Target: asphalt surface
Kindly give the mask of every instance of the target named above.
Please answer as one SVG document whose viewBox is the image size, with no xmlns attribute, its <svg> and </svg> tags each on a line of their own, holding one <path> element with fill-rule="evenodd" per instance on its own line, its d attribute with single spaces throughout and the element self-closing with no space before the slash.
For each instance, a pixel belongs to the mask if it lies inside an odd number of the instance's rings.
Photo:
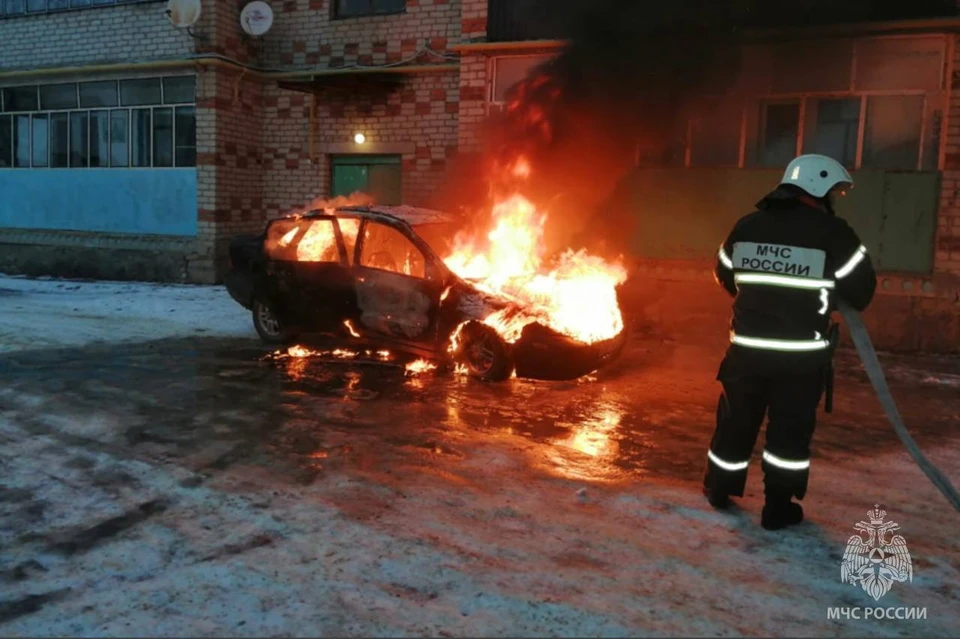
<svg viewBox="0 0 960 639">
<path fill-rule="evenodd" d="M 719 389 L 713 376 L 722 353 L 697 346 L 635 341 L 617 365 L 591 378 L 560 384 L 513 379 L 503 384 L 485 384 L 454 375 L 407 375 L 401 368 L 327 358 L 269 358 L 271 352 L 248 340 L 175 340 L 120 346 L 25 351 L 0 356 L 0 634 L 859 633 L 873 626 L 827 626 L 820 606 L 814 623 L 800 612 L 789 618 L 765 613 L 750 623 L 715 612 L 709 624 L 684 623 L 684 603 L 663 603 L 674 615 L 666 620 L 584 602 L 564 590 L 581 580 L 579 572 L 605 570 L 614 581 L 618 559 L 569 539 L 591 539 L 590 528 L 609 513 L 600 504 L 628 497 L 656 500 L 640 509 L 670 511 L 672 499 L 694 514 L 676 525 L 693 526 L 692 519 L 706 528 L 697 535 L 711 537 L 711 526 L 748 540 L 734 550 L 750 556 L 767 543 L 756 525 L 760 464 L 754 464 L 749 496 L 735 515 L 713 514 L 698 492 Z M 912 532 L 922 566 L 949 564 L 951 516 L 919 472 L 902 463 L 894 473 L 868 471 L 871 461 L 904 456 L 852 353 L 841 354 L 835 413 L 818 425 L 808 519 L 799 529 L 825 563 L 838 559 L 851 526 L 876 502 L 912 499 L 904 516 L 926 517 Z M 235 562 L 245 562 L 243 570 L 288 563 L 271 581 L 301 593 L 305 576 L 288 572 L 307 559 L 291 557 L 292 540 L 310 534 L 327 580 L 361 584 L 384 556 L 363 544 L 380 534 L 418 547 L 442 548 L 506 590 L 524 590 L 520 598 L 561 601 L 582 615 L 555 619 L 492 604 L 451 604 L 453 613 L 429 608 L 446 598 L 444 586 L 424 587 L 410 561 L 377 596 L 406 602 L 403 614 L 338 591 L 312 590 L 324 602 L 313 601 L 313 613 L 280 603 L 289 591 L 254 596 L 257 587 L 238 580 Z M 956 359 L 885 358 L 903 415 L 934 459 L 938 450 L 956 451 L 960 443 L 960 381 Z M 936 608 L 960 599 L 957 569 L 942 568 L 917 600 Z M 549 544 L 538 536 L 551 517 L 571 521 L 568 541 L 578 548 L 554 554 L 552 563 L 537 557 Z M 567 573 L 567 584 L 548 595 L 526 586 L 504 584 L 524 570 Z M 229 575 L 180 587 L 186 566 L 221 566 Z M 944 615 L 933 626 L 905 626 L 891 632 L 926 635 L 959 628 Z M 252 616 L 238 591 L 256 598 L 258 610 L 284 610 L 280 617 Z M 720 587 L 707 597 L 750 600 L 750 592 L 723 593 L 728 576 L 715 577 Z M 332 557 L 352 555 L 353 576 L 336 573 Z M 156 591 L 182 593 L 178 600 L 158 602 Z M 119 608 L 117 592 L 141 593 Z M 834 563 L 814 571 L 835 581 Z M 311 534 L 293 528 L 316 516 Z M 449 521 L 473 512 L 471 523 Z M 635 510 L 633 526 L 646 526 Z M 496 543 L 496 552 L 477 549 Z"/>
</svg>

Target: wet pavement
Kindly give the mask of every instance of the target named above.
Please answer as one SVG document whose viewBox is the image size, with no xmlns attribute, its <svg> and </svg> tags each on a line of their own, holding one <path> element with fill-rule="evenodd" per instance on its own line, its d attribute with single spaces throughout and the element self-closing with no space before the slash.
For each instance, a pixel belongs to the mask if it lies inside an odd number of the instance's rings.
<svg viewBox="0 0 960 639">
<path fill-rule="evenodd" d="M 675 592 L 640 611 L 584 595 L 583 572 L 606 577 L 605 589 L 616 590 L 618 552 L 638 567 L 637 558 L 610 541 L 632 529 L 663 534 L 671 526 L 721 528 L 736 551 L 749 555 L 797 540 L 769 542 L 756 527 L 759 466 L 751 470 L 750 494 L 732 521 L 706 508 L 698 492 L 719 389 L 713 379 L 720 352 L 698 346 L 636 341 L 614 367 L 578 382 L 548 383 L 521 380 L 489 385 L 452 374 L 409 375 L 399 367 L 322 358 L 268 358 L 269 352 L 250 340 L 196 339 L 4 354 L 0 366 L 0 591 L 0 634 L 88 633 L 411 634 L 515 633 L 606 634 L 815 632 L 853 634 L 873 627 L 828 625 L 820 611 L 813 627 L 803 612 L 785 620 L 772 613 L 750 624 L 735 619 L 736 600 L 757 594 L 713 592 L 706 622 L 681 602 L 695 577 L 678 578 Z M 823 560 L 807 586 L 817 593 L 820 576 L 833 582 L 846 535 L 873 503 L 897 501 L 898 516 L 924 518 L 925 526 L 913 525 L 921 566 L 936 567 L 958 548 L 947 505 L 909 464 L 852 353 L 841 355 L 835 410 L 818 425 L 808 521 L 798 542 Z M 957 360 L 885 357 L 903 415 L 921 446 L 959 483 L 956 451 L 960 442 L 960 372 Z M 944 608 L 960 599 L 958 570 L 940 566 L 916 601 Z M 310 612 L 281 601 L 323 572 L 330 580 L 353 548 L 347 573 L 318 590 Z M 198 564 L 224 569 L 219 579 L 203 573 L 201 590 L 165 576 Z M 463 575 L 489 583 L 477 590 L 511 600 L 492 604 L 461 593 Z M 241 572 L 270 567 L 289 563 L 259 587 L 235 578 Z M 960 627 L 943 616 L 924 626 L 904 626 L 902 632 L 927 634 Z M 118 591 L 148 584 L 152 594 L 131 595 L 130 609 L 110 609 Z M 515 599 L 563 605 L 561 612 L 514 610 Z M 526 570 L 554 572 L 555 579 L 533 586 L 519 577 Z M 621 526 L 606 538 L 589 533 L 605 517 Z M 831 583 L 838 597 L 856 598 L 854 587 Z M 373 598 L 356 585 L 384 578 Z M 424 544 L 445 559 L 414 559 Z M 460 576 L 425 576 L 440 564 Z M 871 475 L 870 463 L 895 458 L 881 463 L 890 471 Z M 319 559 L 309 577 L 296 568 Z M 382 601 L 405 601 L 402 613 Z M 429 609 L 449 599 L 452 611 Z M 738 576 L 707 577 L 722 584 Z M 660 549 L 669 557 L 674 539 Z"/>
</svg>

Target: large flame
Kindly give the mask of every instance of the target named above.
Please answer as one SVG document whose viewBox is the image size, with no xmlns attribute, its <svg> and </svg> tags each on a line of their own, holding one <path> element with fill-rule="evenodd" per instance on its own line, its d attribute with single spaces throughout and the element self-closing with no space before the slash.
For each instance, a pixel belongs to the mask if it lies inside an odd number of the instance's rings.
<svg viewBox="0 0 960 639">
<path fill-rule="evenodd" d="M 543 236 L 548 214 L 537 210 L 531 201 L 518 194 L 495 205 L 492 211 L 492 229 L 485 239 L 468 236 L 455 237 L 454 250 L 444 261 L 452 271 L 488 292 L 517 301 L 523 310 L 507 309 L 492 314 L 483 320 L 509 342 L 516 342 L 527 325 L 537 322 L 584 343 L 593 343 L 616 337 L 623 329 L 623 320 L 617 298 L 616 287 L 627 280 L 627 271 L 621 263 L 610 263 L 583 250 L 569 250 L 548 266 L 545 262 L 546 248 Z M 525 162 L 517 167 L 524 176 L 530 172 Z"/>
</svg>

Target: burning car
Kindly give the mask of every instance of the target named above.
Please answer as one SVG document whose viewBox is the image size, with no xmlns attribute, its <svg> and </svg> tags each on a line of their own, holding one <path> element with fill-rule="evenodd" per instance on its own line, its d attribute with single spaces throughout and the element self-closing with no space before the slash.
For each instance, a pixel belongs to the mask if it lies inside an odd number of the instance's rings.
<svg viewBox="0 0 960 639">
<path fill-rule="evenodd" d="M 627 341 L 616 292 L 626 273 L 586 254 L 572 252 L 560 258 L 557 268 L 549 273 L 540 268 L 543 220 L 529 218 L 533 207 L 514 201 L 509 212 L 497 218 L 485 251 L 459 231 L 458 218 L 442 212 L 407 206 L 348 206 L 313 210 L 305 214 L 271 221 L 261 236 L 236 238 L 229 247 L 231 266 L 224 283 L 233 299 L 251 311 L 256 331 L 265 342 L 279 345 L 314 336 L 327 336 L 349 348 L 392 352 L 455 367 L 483 380 L 498 381 L 514 376 L 543 379 L 575 379 L 595 371 L 616 359 Z"/>
</svg>

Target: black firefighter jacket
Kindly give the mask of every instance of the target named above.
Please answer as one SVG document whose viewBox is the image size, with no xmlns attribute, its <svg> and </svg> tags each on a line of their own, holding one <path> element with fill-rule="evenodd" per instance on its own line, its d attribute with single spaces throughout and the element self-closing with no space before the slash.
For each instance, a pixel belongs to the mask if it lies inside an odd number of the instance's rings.
<svg viewBox="0 0 960 639">
<path fill-rule="evenodd" d="M 781 186 L 760 201 L 756 211 L 739 220 L 719 250 L 715 272 L 716 279 L 734 298 L 729 350 L 720 377 L 731 372 L 767 374 L 811 371 L 826 364 L 833 353 L 828 337 L 831 316 L 841 298 L 861 312 L 872 301 L 876 286 L 876 275 L 869 255 L 855 232 L 846 221 L 836 216 L 825 201 L 812 198 L 797 187 Z"/>
</svg>

